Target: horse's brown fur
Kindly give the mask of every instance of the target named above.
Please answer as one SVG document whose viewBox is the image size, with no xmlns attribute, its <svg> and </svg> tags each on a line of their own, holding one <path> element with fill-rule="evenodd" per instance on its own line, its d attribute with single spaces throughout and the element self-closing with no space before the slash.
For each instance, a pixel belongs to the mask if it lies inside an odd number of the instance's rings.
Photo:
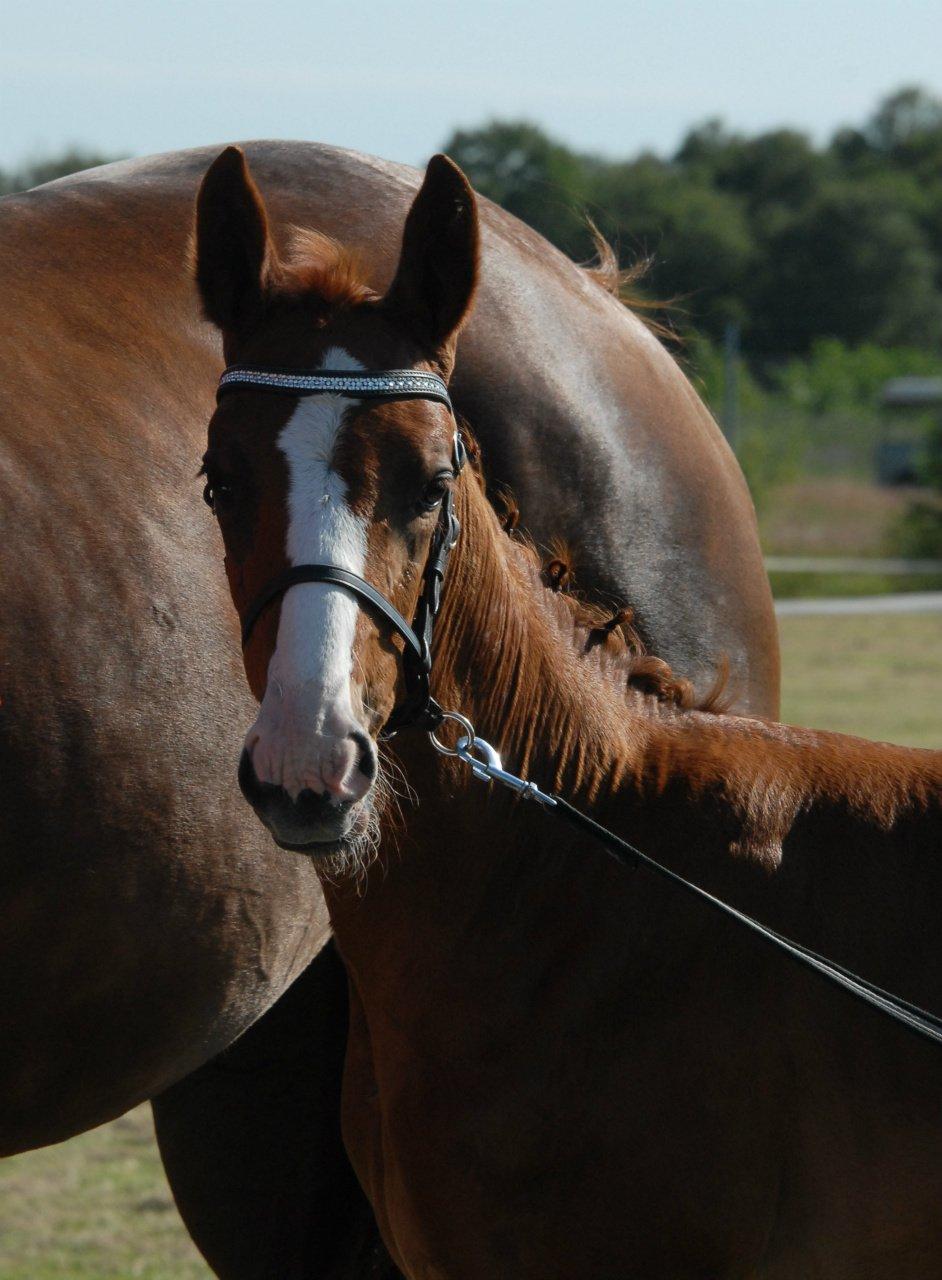
<svg viewBox="0 0 942 1280">
<path fill-rule="evenodd" d="M 621 868 L 547 813 L 480 786 L 461 763 L 436 757 L 419 735 L 395 740 L 396 757 L 421 801 L 399 826 L 388 824 L 381 868 L 325 885 L 336 939 L 350 975 L 351 1015 L 344 1092 L 344 1139 L 393 1258 L 408 1277 L 652 1280 L 889 1276 L 936 1280 L 941 1247 L 940 1055 L 669 890 Z M 558 590 L 570 572 L 561 548 L 547 567 L 526 542 L 506 531 L 487 500 L 479 468 L 467 467 L 455 488 L 461 526 L 435 636 L 434 695 L 467 716 L 515 772 L 562 792 L 667 864 L 787 934 L 924 1006 L 942 1008 L 937 918 L 942 888 L 942 756 L 690 708 L 690 689 L 634 646 L 625 617 Z M 409 497 L 448 443 L 448 425 L 438 405 L 364 406 L 342 426 L 334 460 L 352 507 L 368 525 L 367 576 L 410 614 L 435 519 L 410 513 Z M 382 299 L 331 308 L 322 327 L 304 326 L 297 298 L 275 291 L 268 321 L 247 340 L 257 359 L 311 365 L 335 342 L 388 368 L 405 358 L 445 367 L 443 352 L 396 328 Z M 269 464 L 283 415 L 248 395 L 212 423 L 213 448 L 258 461 L 258 507 L 280 519 L 284 478 Z M 389 714 L 397 693 L 398 655 L 381 628 L 362 617 L 351 665 L 372 730 Z M 252 538 L 259 512 L 244 511 L 240 528 L 252 574 L 261 575 L 270 552 Z M 467 251 L 455 278 L 474 282 Z M 263 672 L 272 632 L 254 659 Z M 466 290 L 453 282 L 450 316 Z"/>
<path fill-rule="evenodd" d="M 403 741 L 397 750 L 420 800 L 383 867 L 364 887 L 328 886 L 328 904 L 355 994 L 345 1096 L 345 1138 L 392 1253 L 407 1275 L 642 1278 L 896 1275 L 931 1280 L 941 1250 L 940 1055 L 646 878 L 611 866 L 594 847 L 538 809 L 486 792 L 459 766 L 437 760 L 423 743 Z M 942 1008 L 942 975 L 935 924 L 942 890 L 942 755 L 698 711 L 626 688 L 635 659 L 629 651 L 585 646 L 585 621 L 565 598 L 542 585 L 533 552 L 504 535 L 471 476 L 461 485 L 462 540 L 454 555 L 436 645 L 436 693 L 501 750 L 508 767 L 574 799 L 655 856 L 790 935 L 929 1007 Z"/>
<path fill-rule="evenodd" d="M 313 229 L 296 227 L 292 229 L 288 255 L 279 284 L 280 294 L 314 296 L 328 307 L 350 306 L 377 298 L 376 292 L 365 281 L 362 257 L 333 238 Z"/>
<path fill-rule="evenodd" d="M 5 787 L 0 876 L 4 923 L 0 961 L 0 1149 L 4 1154 L 72 1136 L 159 1092 L 154 1112 L 182 1211 L 217 1272 L 230 1278 L 327 1270 L 351 1236 L 346 1215 L 359 1212 L 335 1138 L 336 1053 L 345 1028 L 343 992 L 334 967 L 308 969 L 268 1016 L 262 1012 L 324 939 L 327 919 L 311 865 L 282 855 L 238 802 L 235 775 L 239 727 L 252 710 L 239 667 L 238 633 L 218 566 L 220 550 L 193 480 L 222 360 L 218 335 L 199 322 L 185 253 L 197 187 L 217 147 L 112 164 L 0 201 L 0 517 L 4 547 L 0 562 L 0 769 Z M 575 543 L 583 583 L 619 596 L 632 584 L 642 634 L 688 670 L 729 649 L 740 706 L 777 707 L 777 638 L 749 500 L 735 462 L 681 372 L 630 316 L 534 232 L 489 204 L 483 214 L 487 251 L 479 307 L 466 333 L 453 396 L 487 447 L 491 478 L 515 486 L 528 525 L 541 537 L 558 527 Z M 403 220 L 419 179 L 411 169 L 314 143 L 267 141 L 245 148 L 271 204 L 273 233 L 300 223 L 359 247 L 368 281 L 382 293 L 397 262 Z M 261 1020 L 229 1049 L 222 1069 L 212 1063 L 163 1092 L 261 1015 Z M 583 539 L 581 497 L 601 475 L 591 539 Z M 577 494 L 570 484 L 574 460 L 586 470 Z M 703 613 L 702 600 L 723 597 L 728 606 Z M 665 571 L 677 585 L 670 598 L 660 588 Z M 620 531 L 631 519 L 638 529 L 629 544 Z"/>
</svg>

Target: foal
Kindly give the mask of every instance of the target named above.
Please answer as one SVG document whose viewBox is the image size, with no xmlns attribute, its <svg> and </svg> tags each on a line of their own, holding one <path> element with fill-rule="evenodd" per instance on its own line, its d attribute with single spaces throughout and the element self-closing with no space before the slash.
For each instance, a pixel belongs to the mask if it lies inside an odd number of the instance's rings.
<svg viewBox="0 0 942 1280">
<path fill-rule="evenodd" d="M 246 643 L 246 672 L 262 708 L 246 739 L 242 785 L 278 842 L 318 858 L 352 997 L 344 1099 L 344 1139 L 393 1259 L 407 1276 L 521 1280 L 850 1277 L 937 1278 L 942 1254 L 939 1054 L 642 874 L 629 874 L 544 811 L 488 790 L 413 734 L 395 739 L 396 756 L 421 801 L 402 824 L 384 821 L 383 864 L 361 878 L 339 874 L 368 827 L 376 789 L 378 734 L 402 696 L 400 643 L 341 586 L 305 581 L 269 603 Z M 942 1007 L 942 964 L 935 938 L 942 891 L 942 756 L 683 708 L 684 697 L 638 692 L 631 650 L 581 606 L 545 587 L 536 557 L 501 529 L 473 465 L 456 474 L 452 420 L 441 402 L 361 399 L 353 392 L 310 398 L 244 385 L 221 398 L 206 460 L 208 496 L 221 521 L 233 598 L 244 619 L 265 584 L 291 564 L 321 560 L 363 577 L 411 618 L 443 502 L 453 500 L 460 523 L 435 636 L 434 693 L 440 704 L 465 713 L 517 773 L 562 792 L 654 856 L 787 935 L 926 1007 Z M 408 219 L 398 276 L 383 299 L 369 293 L 344 257 L 321 244 L 322 265 L 288 269 L 274 259 L 260 201 L 239 160 L 229 155 L 210 170 L 201 194 L 197 269 L 207 313 L 224 328 L 229 364 L 266 368 L 451 372 L 456 333 L 472 302 L 478 256 L 473 199 L 459 172 L 435 160 Z"/>
</svg>

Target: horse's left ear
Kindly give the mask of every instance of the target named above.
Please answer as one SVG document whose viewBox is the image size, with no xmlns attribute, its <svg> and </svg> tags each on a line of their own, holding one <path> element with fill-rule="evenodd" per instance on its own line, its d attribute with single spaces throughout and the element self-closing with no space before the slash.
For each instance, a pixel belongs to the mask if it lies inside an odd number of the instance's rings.
<svg viewBox="0 0 942 1280">
<path fill-rule="evenodd" d="M 475 195 L 463 173 L 447 156 L 437 155 L 430 160 L 421 188 L 406 219 L 401 255 L 396 274 L 384 300 L 420 338 L 439 352 L 449 347 L 472 306 L 478 278 L 479 228 Z"/>
</svg>

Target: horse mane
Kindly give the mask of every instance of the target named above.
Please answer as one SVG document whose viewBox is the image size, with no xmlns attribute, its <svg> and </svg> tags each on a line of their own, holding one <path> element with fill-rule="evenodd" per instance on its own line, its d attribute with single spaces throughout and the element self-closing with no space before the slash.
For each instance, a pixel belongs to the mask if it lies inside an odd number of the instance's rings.
<svg viewBox="0 0 942 1280">
<path fill-rule="evenodd" d="M 362 258 L 358 251 L 342 244 L 334 238 L 316 230 L 295 226 L 290 229 L 288 254 L 282 266 L 278 285 L 279 291 L 291 295 L 312 294 L 329 306 L 344 307 L 375 300 L 378 295 L 365 281 Z"/>
<path fill-rule="evenodd" d="M 653 264 L 651 256 L 643 256 L 626 268 L 620 266 L 618 256 L 612 244 L 602 233 L 592 219 L 587 217 L 586 221 L 595 252 L 595 258 L 581 265 L 585 274 L 605 291 L 621 301 L 634 305 L 635 299 L 631 296 L 633 287 L 647 275 Z"/>
<path fill-rule="evenodd" d="M 655 299 L 645 296 L 638 287 L 653 267 L 654 259 L 649 253 L 641 256 L 625 268 L 620 267 L 617 252 L 590 217 L 586 221 L 595 251 L 595 259 L 582 265 L 582 271 L 604 291 L 628 308 L 656 336 L 664 342 L 678 343 L 678 335 L 668 322 L 658 319 L 655 313 L 666 315 L 674 304 L 672 300 Z"/>
<path fill-rule="evenodd" d="M 553 596 L 572 627 L 574 642 L 585 654 L 596 650 L 599 657 L 617 667 L 623 677 L 627 691 L 636 691 L 669 707 L 720 714 L 728 708 L 728 659 L 722 658 L 713 685 L 699 698 L 691 680 L 676 673 L 667 661 L 650 653 L 633 623 L 634 611 L 630 606 L 607 607 L 587 597 L 576 589 L 572 553 L 562 541 L 556 541 L 543 553 L 520 527 L 520 513 L 511 495 L 502 490 L 497 496 L 502 510 L 497 514 L 503 530 L 532 577 Z"/>
</svg>

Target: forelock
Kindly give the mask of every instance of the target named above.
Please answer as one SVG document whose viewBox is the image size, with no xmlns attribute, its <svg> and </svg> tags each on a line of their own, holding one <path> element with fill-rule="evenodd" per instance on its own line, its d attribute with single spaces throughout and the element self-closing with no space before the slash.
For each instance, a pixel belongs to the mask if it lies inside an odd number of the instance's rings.
<svg viewBox="0 0 942 1280">
<path fill-rule="evenodd" d="M 291 229 L 288 253 L 278 287 L 278 292 L 289 296 L 309 295 L 333 307 L 351 306 L 377 300 L 378 295 L 366 282 L 361 256 L 332 238 L 318 231 L 296 227 Z"/>
</svg>

